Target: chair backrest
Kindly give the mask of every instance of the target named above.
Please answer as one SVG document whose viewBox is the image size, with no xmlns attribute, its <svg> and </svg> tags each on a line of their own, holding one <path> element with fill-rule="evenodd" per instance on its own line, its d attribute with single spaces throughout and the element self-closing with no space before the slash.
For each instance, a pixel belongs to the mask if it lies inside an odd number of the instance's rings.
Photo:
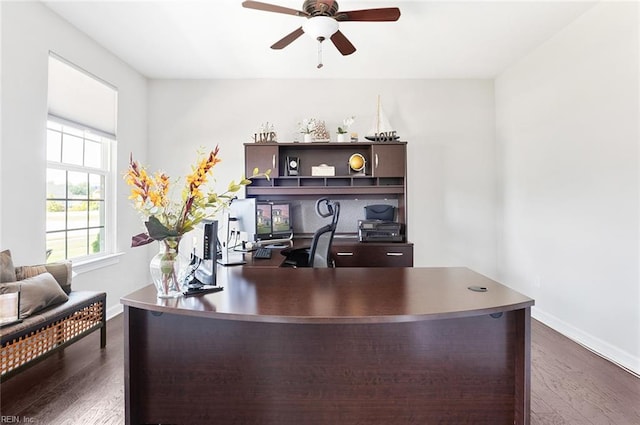
<svg viewBox="0 0 640 425">
<path fill-rule="evenodd" d="M 331 215 L 333 219 L 331 223 L 317 230 L 314 235 L 309 253 L 308 266 L 311 267 L 322 268 L 333 267 L 333 262 L 331 256 L 331 249 L 332 243 L 339 218 L 340 206 L 339 202 L 331 201 L 326 201 L 329 213 L 327 214 L 321 214 L 325 217 Z"/>
<path fill-rule="evenodd" d="M 309 267 L 323 268 L 332 267 L 331 255 L 330 251 L 335 230 L 330 224 L 317 230 L 314 235 L 309 253 L 308 263 Z"/>
</svg>

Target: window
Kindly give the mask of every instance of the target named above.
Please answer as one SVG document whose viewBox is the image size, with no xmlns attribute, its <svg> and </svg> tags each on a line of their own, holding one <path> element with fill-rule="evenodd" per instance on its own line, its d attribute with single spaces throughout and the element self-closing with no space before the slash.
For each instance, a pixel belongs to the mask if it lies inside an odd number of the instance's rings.
<svg viewBox="0 0 640 425">
<path fill-rule="evenodd" d="M 50 119 L 47 126 L 47 163 L 46 242 L 48 262 L 108 253 L 107 219 L 109 184 L 112 179 L 110 168 L 111 147 L 115 141 L 73 125 L 63 124 Z"/>
<path fill-rule="evenodd" d="M 69 259 L 89 261 L 115 253 L 115 170 L 117 90 L 111 85 L 50 52 L 49 60 L 48 111 L 46 149 L 47 162 L 46 177 L 46 236 L 47 262 Z"/>
</svg>

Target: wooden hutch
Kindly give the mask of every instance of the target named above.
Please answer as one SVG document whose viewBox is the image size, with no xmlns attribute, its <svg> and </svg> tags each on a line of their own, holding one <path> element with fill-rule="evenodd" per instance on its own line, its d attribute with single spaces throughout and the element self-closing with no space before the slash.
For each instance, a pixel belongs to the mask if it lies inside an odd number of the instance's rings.
<svg viewBox="0 0 640 425">
<path fill-rule="evenodd" d="M 396 221 L 404 225 L 405 242 L 359 242 L 356 235 L 337 235 L 332 246 L 337 267 L 355 267 L 388 266 L 413 267 L 413 244 L 408 242 L 407 211 L 406 142 L 308 143 L 288 143 L 245 143 L 245 160 L 246 174 L 250 176 L 256 167 L 262 170 L 271 169 L 271 179 L 256 179 L 246 190 L 246 196 L 262 200 L 290 200 L 315 199 L 326 196 L 335 199 L 394 199 L 397 203 Z M 365 160 L 364 171 L 355 172 L 349 168 L 349 157 L 355 153 L 361 154 Z M 312 175 L 312 167 L 322 164 L 333 166 L 335 171 L 331 176 Z M 299 165 L 296 175 L 290 175 L 288 161 L 297 157 Z"/>
</svg>

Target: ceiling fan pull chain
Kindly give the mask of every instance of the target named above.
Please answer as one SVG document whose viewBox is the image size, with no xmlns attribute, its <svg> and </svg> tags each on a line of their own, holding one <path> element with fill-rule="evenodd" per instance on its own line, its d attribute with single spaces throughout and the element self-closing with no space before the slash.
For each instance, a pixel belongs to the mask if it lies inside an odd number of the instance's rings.
<svg viewBox="0 0 640 425">
<path fill-rule="evenodd" d="M 317 68 L 319 69 L 323 67 L 322 58 L 322 42 L 324 39 L 324 37 L 318 37 L 318 63 Z"/>
</svg>

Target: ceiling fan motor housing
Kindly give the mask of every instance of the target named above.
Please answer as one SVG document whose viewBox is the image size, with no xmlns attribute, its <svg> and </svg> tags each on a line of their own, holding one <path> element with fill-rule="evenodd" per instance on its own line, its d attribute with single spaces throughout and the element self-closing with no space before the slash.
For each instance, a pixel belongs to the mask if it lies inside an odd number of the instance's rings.
<svg viewBox="0 0 640 425">
<path fill-rule="evenodd" d="M 338 4 L 336 1 L 328 0 L 305 0 L 303 6 L 303 10 L 311 16 L 335 16 L 338 10 Z"/>
</svg>

